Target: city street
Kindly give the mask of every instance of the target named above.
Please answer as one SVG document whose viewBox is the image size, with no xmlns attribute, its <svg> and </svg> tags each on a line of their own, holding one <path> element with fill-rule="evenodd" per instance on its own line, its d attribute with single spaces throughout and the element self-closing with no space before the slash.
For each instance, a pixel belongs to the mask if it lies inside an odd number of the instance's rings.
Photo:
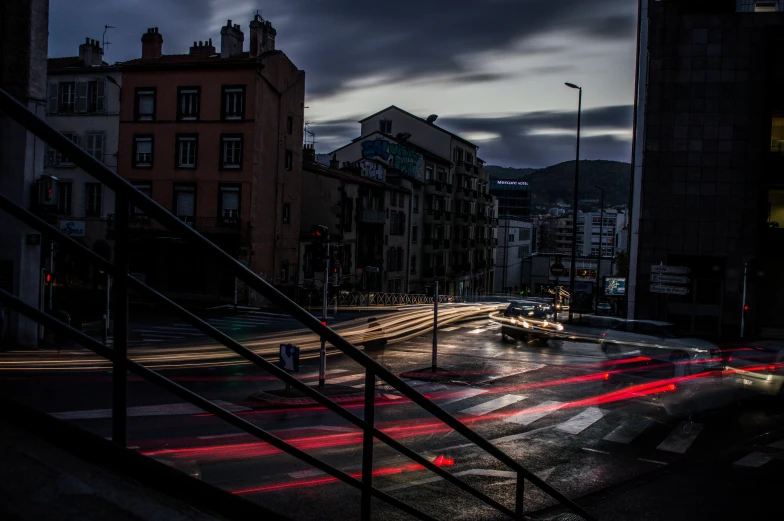
<svg viewBox="0 0 784 521">
<path fill-rule="evenodd" d="M 596 343 L 554 338 L 545 346 L 501 339 L 500 326 L 483 315 L 465 322 L 446 324 L 439 331 L 439 373 L 435 379 L 420 370 L 430 366 L 432 333 L 403 334 L 383 351 L 368 353 L 428 397 L 571 498 L 581 498 L 663 470 L 697 463 L 714 465 L 748 479 L 781 471 L 784 458 L 784 408 L 765 400 L 736 403 L 734 390 L 718 379 L 709 397 L 689 416 L 669 416 L 663 408 L 640 403 L 640 398 L 667 401 L 667 388 L 653 396 L 621 392 L 607 385 L 605 375 L 641 358 L 636 356 L 609 361 Z M 300 519 L 358 518 L 360 495 L 351 488 L 141 381 L 131 376 L 129 386 L 129 446 L 206 481 Z M 250 395 L 284 387 L 268 374 L 240 362 L 168 369 L 194 355 L 218 349 L 210 345 L 175 347 L 162 341 L 157 348 L 171 358 L 179 350 L 175 365 L 153 358 L 151 366 L 159 363 L 165 375 L 357 478 L 361 471 L 361 432 L 322 408 L 300 403 L 261 404 Z M 509 507 L 513 507 L 516 475 L 380 382 L 375 417 L 377 427 Z M 64 369 L 42 372 L 12 370 L 22 357 L 12 352 L 0 360 L 2 393 L 104 436 L 110 436 L 110 376 L 107 369 L 74 364 L 73 355 L 63 354 Z M 377 442 L 374 452 L 374 486 L 441 519 L 493 519 L 500 516 L 436 476 Z M 343 354 L 331 354 L 327 360 L 327 384 L 356 388 L 358 399 L 344 405 L 361 417 L 364 372 Z M 533 486 L 526 486 L 526 512 L 534 512 L 555 504 Z M 311 354 L 304 356 L 297 377 L 317 386 L 319 360 Z M 405 515 L 376 501 L 376 518 L 405 519 Z M 406 329 L 421 310 L 401 311 Z M 363 318 L 344 326 L 348 331 L 365 327 Z M 135 350 L 151 358 L 153 349 Z M 258 340 L 260 346 L 280 339 Z M 384 318 L 391 332 L 393 318 Z"/>
</svg>

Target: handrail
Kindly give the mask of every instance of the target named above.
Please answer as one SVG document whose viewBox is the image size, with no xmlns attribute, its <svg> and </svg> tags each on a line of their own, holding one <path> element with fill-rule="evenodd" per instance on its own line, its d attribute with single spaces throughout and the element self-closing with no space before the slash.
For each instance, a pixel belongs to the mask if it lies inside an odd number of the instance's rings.
<svg viewBox="0 0 784 521">
<path fill-rule="evenodd" d="M 523 506 L 523 484 L 525 478 L 568 508 L 589 520 L 594 519 L 575 503 L 538 477 L 504 452 L 408 385 L 390 371 L 364 353 L 247 268 L 108 168 L 38 117 L 6 92 L 0 88 L 0 109 L 15 121 L 53 147 L 73 160 L 76 165 L 117 193 L 125 208 L 130 203 L 140 208 L 148 215 L 216 257 L 235 276 L 366 369 L 369 376 L 379 377 L 400 393 L 509 467 L 517 472 L 517 497 L 514 517 L 522 520 Z M 0 298 L 16 309 L 22 309 L 50 327 L 81 339 L 86 347 L 108 350 L 105 346 L 20 301 L 5 291 L 0 291 Z M 236 426 L 247 422 L 184 388 L 176 393 L 188 393 L 189 398 L 204 405 L 206 409 Z M 159 385 L 172 389 L 178 385 L 128 359 L 117 360 L 141 376 L 140 372 L 154 379 L 160 378 Z M 410 513 L 413 508 L 365 484 L 361 486 L 363 497 L 371 493 Z M 301 459 L 345 481 L 344 477 L 355 480 L 336 469 L 334 474 L 325 468 L 329 465 L 303 452 Z M 251 433 L 262 439 L 270 439 L 269 443 L 286 443 L 259 428 L 248 423 Z M 467 485 L 472 494 L 507 514 L 512 512 Z M 235 342 L 227 346 L 244 356 L 252 353 L 254 358 L 263 359 Z M 394 440 L 371 427 L 374 435 L 387 443 Z M 142 284 L 126 273 L 117 274 L 131 284 Z M 212 327 L 196 319 L 206 329 Z M 283 381 L 290 381 L 272 370 Z M 301 453 L 295 448 L 290 446 L 292 453 Z M 363 507 L 363 517 L 370 515 Z M 427 465 L 433 471 L 439 467 Z M 417 511 L 419 517 L 428 517 Z M 62 235 L 51 231 L 52 236 Z"/>
</svg>

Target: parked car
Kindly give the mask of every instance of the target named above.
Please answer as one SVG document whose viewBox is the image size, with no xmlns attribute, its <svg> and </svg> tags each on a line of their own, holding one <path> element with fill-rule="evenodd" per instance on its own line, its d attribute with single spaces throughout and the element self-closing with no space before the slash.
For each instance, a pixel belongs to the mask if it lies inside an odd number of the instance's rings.
<svg viewBox="0 0 784 521">
<path fill-rule="evenodd" d="M 603 315 L 607 315 L 611 314 L 612 310 L 612 308 L 610 304 L 606 302 L 599 302 L 597 306 L 597 310 L 598 314 Z"/>
<path fill-rule="evenodd" d="M 732 386 L 745 392 L 784 397 L 784 346 L 760 341 L 753 346 L 729 350 L 725 359 L 727 371 L 726 376 Z"/>
</svg>

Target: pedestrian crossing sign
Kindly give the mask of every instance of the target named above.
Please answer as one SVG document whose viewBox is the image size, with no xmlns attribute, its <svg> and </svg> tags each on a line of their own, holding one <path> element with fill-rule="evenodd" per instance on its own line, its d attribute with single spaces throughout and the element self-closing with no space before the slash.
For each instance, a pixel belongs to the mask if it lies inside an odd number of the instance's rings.
<svg viewBox="0 0 784 521">
<path fill-rule="evenodd" d="M 281 369 L 290 372 L 299 372 L 299 358 L 300 348 L 291 344 L 281 344 L 280 347 L 280 362 L 279 362 Z"/>
</svg>

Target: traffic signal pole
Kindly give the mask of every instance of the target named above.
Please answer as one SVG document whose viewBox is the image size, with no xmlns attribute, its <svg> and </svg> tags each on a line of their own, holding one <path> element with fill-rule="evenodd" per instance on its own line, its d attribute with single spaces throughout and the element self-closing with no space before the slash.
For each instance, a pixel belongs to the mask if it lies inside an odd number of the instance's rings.
<svg viewBox="0 0 784 521">
<path fill-rule="evenodd" d="M 322 323 L 326 325 L 327 321 L 328 291 L 329 280 L 330 252 L 330 244 L 326 242 L 326 251 L 325 274 L 323 292 Z M 326 362 L 326 341 L 322 336 L 320 347 L 319 381 L 319 387 L 323 388 L 325 384 Z"/>
<path fill-rule="evenodd" d="M 744 337 L 745 329 L 746 302 L 747 277 L 748 263 L 744 263 L 743 283 L 742 302 L 741 313 L 740 334 L 741 339 Z"/>
<path fill-rule="evenodd" d="M 436 372 L 437 368 L 437 347 L 438 339 L 437 341 L 438 323 L 438 281 L 434 281 L 434 291 L 433 295 L 434 305 L 434 317 L 433 330 L 432 353 L 432 372 Z"/>
</svg>

